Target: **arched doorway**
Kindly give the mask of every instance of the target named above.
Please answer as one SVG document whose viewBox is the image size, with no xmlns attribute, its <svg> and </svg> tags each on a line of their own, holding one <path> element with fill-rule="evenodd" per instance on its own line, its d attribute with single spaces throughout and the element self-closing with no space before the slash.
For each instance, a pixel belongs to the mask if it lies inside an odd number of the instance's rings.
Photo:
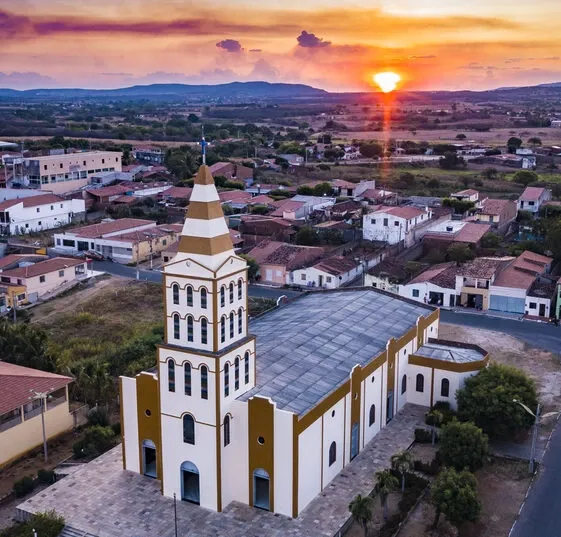
<svg viewBox="0 0 561 537">
<path fill-rule="evenodd" d="M 269 479 L 269 475 L 264 469 L 258 468 L 253 473 L 253 505 L 255 507 L 269 511 L 270 510 Z"/>
<path fill-rule="evenodd" d="M 142 441 L 143 475 L 153 478 L 157 478 L 157 466 L 156 447 L 153 441 L 148 439 Z"/>
<path fill-rule="evenodd" d="M 188 461 L 181 464 L 181 499 L 196 504 L 200 504 L 200 486 L 199 471 L 196 465 Z"/>
</svg>

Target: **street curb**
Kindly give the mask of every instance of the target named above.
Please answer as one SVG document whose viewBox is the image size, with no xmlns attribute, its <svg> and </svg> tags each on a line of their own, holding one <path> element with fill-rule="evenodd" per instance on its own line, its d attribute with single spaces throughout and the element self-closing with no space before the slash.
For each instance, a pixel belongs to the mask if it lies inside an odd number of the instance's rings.
<svg viewBox="0 0 561 537">
<path fill-rule="evenodd" d="M 513 532 L 530 493 L 533 485 L 536 480 L 538 475 L 542 470 L 543 464 L 539 463 L 538 471 L 534 473 L 530 482 L 524 498 L 509 532 L 508 537 L 512 537 Z M 542 462 L 546 455 L 549 448 L 550 443 L 552 435 L 559 423 L 559 414 L 556 419 L 556 423 L 549 435 L 549 436 L 544 449 L 544 453 L 542 458 Z"/>
</svg>

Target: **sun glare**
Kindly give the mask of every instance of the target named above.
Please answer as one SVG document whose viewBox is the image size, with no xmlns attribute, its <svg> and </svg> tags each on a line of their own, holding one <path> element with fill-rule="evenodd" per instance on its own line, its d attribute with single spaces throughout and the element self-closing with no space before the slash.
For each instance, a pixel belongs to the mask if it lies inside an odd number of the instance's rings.
<svg viewBox="0 0 561 537">
<path fill-rule="evenodd" d="M 397 84 L 401 81 L 401 76 L 394 72 L 381 72 L 374 75 L 373 78 L 374 82 L 377 84 L 381 91 L 385 93 L 389 93 L 393 91 L 397 88 Z"/>
</svg>

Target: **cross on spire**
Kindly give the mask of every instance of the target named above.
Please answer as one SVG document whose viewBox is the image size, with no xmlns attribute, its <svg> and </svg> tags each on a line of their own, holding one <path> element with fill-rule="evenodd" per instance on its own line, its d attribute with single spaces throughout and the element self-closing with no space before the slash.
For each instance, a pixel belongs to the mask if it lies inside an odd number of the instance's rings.
<svg viewBox="0 0 561 537">
<path fill-rule="evenodd" d="M 204 126 L 202 126 L 202 137 L 200 142 L 202 153 L 202 164 L 206 166 L 206 147 L 208 144 L 205 139 L 204 132 Z"/>
</svg>

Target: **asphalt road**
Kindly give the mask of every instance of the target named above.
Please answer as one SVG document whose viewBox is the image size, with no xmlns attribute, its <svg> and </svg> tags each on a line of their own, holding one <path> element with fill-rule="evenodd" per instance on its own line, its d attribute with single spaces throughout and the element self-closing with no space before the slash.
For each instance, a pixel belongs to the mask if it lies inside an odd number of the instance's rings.
<svg viewBox="0 0 561 537">
<path fill-rule="evenodd" d="M 561 427 L 557 424 L 552 435 L 550 444 L 543 460 L 539 475 L 536 479 L 523 506 L 519 516 L 509 537 L 559 537 L 561 533 L 561 497 L 559 493 L 559 485 L 561 478 Z"/>
<path fill-rule="evenodd" d="M 93 261 L 93 270 L 102 271 L 118 276 L 135 279 L 137 271 L 136 268 L 107 261 Z M 249 288 L 249 296 L 257 298 L 266 298 L 277 299 L 282 296 L 286 296 L 290 299 L 301 294 L 300 292 L 286 289 L 280 289 L 250 285 Z M 148 281 L 158 283 L 162 283 L 162 273 L 158 271 L 139 270 L 139 279 L 143 281 Z"/>
<path fill-rule="evenodd" d="M 555 326 L 551 324 L 496 317 L 480 314 L 459 313 L 446 310 L 441 310 L 440 317 L 441 321 L 447 323 L 463 325 L 506 333 L 520 339 L 529 344 L 551 352 L 561 354 L 561 326 Z M 561 537 L 561 526 L 559 533 Z"/>
</svg>

